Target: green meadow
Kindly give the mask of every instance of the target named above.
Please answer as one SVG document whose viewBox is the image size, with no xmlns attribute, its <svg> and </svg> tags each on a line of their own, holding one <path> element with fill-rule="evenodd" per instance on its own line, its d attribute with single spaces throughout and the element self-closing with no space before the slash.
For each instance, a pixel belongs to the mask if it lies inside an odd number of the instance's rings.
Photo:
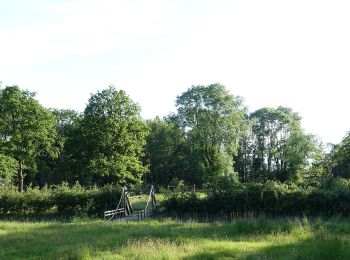
<svg viewBox="0 0 350 260">
<path fill-rule="evenodd" d="M 213 223 L 208 224 L 189 222 L 181 222 L 169 219 L 132 222 L 109 222 L 98 220 L 85 220 L 79 219 L 66 222 L 53 221 L 43 222 L 28 222 L 0 221 L 0 259 L 333 259 L 350 259 L 350 221 L 344 220 L 296 219 L 288 219 L 270 220 L 262 218 L 255 220 L 237 220 L 230 224 Z"/>
</svg>

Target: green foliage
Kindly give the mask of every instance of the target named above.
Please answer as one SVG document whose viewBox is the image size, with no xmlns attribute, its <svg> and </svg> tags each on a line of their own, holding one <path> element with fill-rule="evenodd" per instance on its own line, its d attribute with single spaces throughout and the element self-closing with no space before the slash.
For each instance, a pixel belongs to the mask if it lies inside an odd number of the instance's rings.
<svg viewBox="0 0 350 260">
<path fill-rule="evenodd" d="M 330 178 L 323 180 L 320 184 L 320 189 L 335 192 L 346 192 L 350 191 L 350 180 L 342 178 Z"/>
<path fill-rule="evenodd" d="M 303 172 L 315 155 L 317 151 L 316 140 L 312 135 L 305 134 L 301 128 L 300 123 L 301 118 L 289 108 L 280 107 L 276 109 L 268 108 L 263 108 L 256 111 L 250 115 L 249 120 L 250 128 L 246 134 L 241 136 L 239 152 L 236 158 L 238 172 L 242 181 L 254 181 L 277 180 L 282 182 L 289 181 L 294 181 L 300 178 Z"/>
<path fill-rule="evenodd" d="M 21 190 L 32 184 L 41 187 L 66 182 L 71 186 L 78 181 L 84 186 L 103 185 L 110 183 L 121 185 L 141 185 L 142 181 L 162 187 L 181 181 L 184 186 L 201 188 L 206 187 L 216 191 L 216 195 L 225 194 L 232 199 L 248 194 L 252 199 L 249 203 L 258 207 L 267 203 L 280 205 L 279 199 L 294 195 L 301 200 L 306 197 L 310 205 L 319 203 L 327 211 L 330 202 L 339 196 L 346 201 L 348 187 L 345 180 L 323 182 L 329 176 L 350 178 L 350 132 L 339 144 L 334 146 L 330 153 L 326 153 L 314 136 L 305 133 L 301 127 L 301 117 L 289 108 L 263 108 L 249 114 L 243 104 L 242 98 L 231 95 L 224 86 L 215 83 L 207 86 L 193 86 L 176 98 L 177 113 L 169 115 L 162 120 L 158 118 L 144 122 L 140 116 L 140 107 L 123 92 L 110 87 L 91 96 L 83 114 L 70 110 L 44 109 L 35 98 L 35 93 L 22 90 L 15 86 L 0 89 L 0 183 L 19 185 Z M 64 198 L 73 192 L 76 196 L 61 210 L 75 211 L 77 201 L 82 200 L 82 208 L 90 208 L 84 188 L 77 188 L 73 191 L 62 192 Z M 269 179 L 289 186 L 275 186 Z M 34 200 L 39 195 L 29 188 Z M 257 194 L 265 194 L 260 201 Z M 327 184 L 332 191 L 327 193 Z M 239 185 L 240 180 L 247 185 Z M 283 212 L 280 208 L 273 212 Z M 297 184 L 299 188 L 290 188 Z M 279 198 L 273 201 L 274 196 Z M 346 208 L 345 204 L 340 207 Z"/>
<path fill-rule="evenodd" d="M 214 215 L 222 213 L 229 214 L 233 212 L 239 216 L 245 216 L 248 212 L 257 215 L 266 215 L 275 217 L 288 216 L 301 216 L 305 215 L 318 216 L 350 216 L 350 182 L 344 179 L 330 180 L 324 182 L 319 189 L 311 188 L 304 189 L 296 186 L 278 183 L 271 181 L 264 183 L 253 183 L 241 184 L 231 189 L 225 190 L 215 190 L 206 197 L 199 197 L 194 194 L 183 194 L 175 193 L 162 203 L 167 211 L 182 214 L 204 214 Z"/>
<path fill-rule="evenodd" d="M 322 181 L 332 176 L 332 159 L 330 153 L 326 153 L 326 147 L 325 147 L 321 144 L 316 147 L 316 148 L 313 155 L 313 159 L 310 166 L 306 168 L 303 172 L 303 178 L 299 181 L 299 185 L 306 185 L 319 186 Z"/>
<path fill-rule="evenodd" d="M 332 153 L 333 164 L 334 164 L 333 168 L 333 172 L 336 177 L 350 178 L 350 131 L 343 139 L 340 144 L 334 146 Z"/>
<path fill-rule="evenodd" d="M 14 158 L 1 154 L 0 155 L 0 185 L 2 185 L 11 184 L 17 174 L 18 170 L 18 164 Z"/>
<path fill-rule="evenodd" d="M 198 180 L 195 184 L 212 184 L 216 182 L 218 176 L 225 176 L 234 175 L 232 159 L 237 150 L 237 146 L 240 134 L 245 125 L 244 117 L 245 109 L 241 98 L 232 96 L 221 84 L 214 84 L 207 86 L 193 86 L 181 95 L 177 97 L 176 105 L 178 110 L 177 120 L 186 133 L 187 142 L 190 149 L 189 163 L 194 175 L 198 175 Z"/>
<path fill-rule="evenodd" d="M 121 185 L 133 183 L 140 183 L 142 177 L 147 171 L 147 167 L 142 165 L 141 158 L 144 154 L 143 150 L 149 130 L 147 126 L 140 118 L 140 108 L 128 97 L 124 91 L 118 91 L 113 86 L 107 89 L 92 95 L 84 112 L 84 117 L 82 121 L 82 130 L 84 138 L 84 156 L 81 160 L 85 160 L 87 167 L 86 171 L 92 174 L 93 182 L 102 183 L 115 183 Z"/>
<path fill-rule="evenodd" d="M 3 88 L 0 92 L 0 151 L 5 154 L 10 156 L 17 160 L 19 169 L 19 178 L 20 188 L 23 192 L 24 184 L 25 170 L 35 170 L 36 166 L 35 160 L 38 156 L 46 154 L 52 157 L 57 157 L 58 153 L 58 149 L 54 146 L 56 135 L 55 123 L 55 118 L 50 111 L 41 106 L 34 98 L 35 94 L 28 91 L 21 90 L 16 86 Z"/>
<path fill-rule="evenodd" d="M 73 184 L 77 181 L 85 185 L 89 185 L 92 184 L 88 181 L 88 177 L 84 175 L 84 160 L 82 160 L 84 153 L 85 147 L 81 125 L 83 115 L 73 110 L 65 110 L 67 109 L 58 110 L 54 109 L 52 112 L 56 118 L 57 122 L 56 127 L 57 132 L 56 141 L 56 145 L 59 149 L 59 156 L 56 158 L 51 158 L 47 156 L 40 156 L 38 159 L 38 173 L 32 182 L 40 186 L 44 186 L 46 184 L 57 184 L 65 181 Z"/>
<path fill-rule="evenodd" d="M 190 183 L 194 181 L 188 171 L 188 166 L 187 157 L 189 152 L 186 143 L 184 131 L 177 125 L 169 120 L 167 121 L 156 118 L 157 119 L 147 121 L 147 124 L 151 130 L 150 134 L 147 138 L 147 143 L 145 147 L 145 154 L 144 161 L 146 165 L 149 165 L 150 172 L 147 176 L 147 182 L 153 183 L 164 186 L 171 185 L 172 180 L 177 179 L 183 179 Z"/>
<path fill-rule="evenodd" d="M 0 215 L 19 216 L 79 216 L 83 215 L 92 216 L 97 216 L 102 217 L 105 210 L 115 208 L 121 193 L 119 188 L 108 185 L 101 188 L 97 188 L 87 189 L 77 184 L 71 187 L 66 183 L 63 184 L 43 189 L 29 187 L 25 192 L 18 192 L 15 187 L 8 186 L 0 188 Z"/>
</svg>

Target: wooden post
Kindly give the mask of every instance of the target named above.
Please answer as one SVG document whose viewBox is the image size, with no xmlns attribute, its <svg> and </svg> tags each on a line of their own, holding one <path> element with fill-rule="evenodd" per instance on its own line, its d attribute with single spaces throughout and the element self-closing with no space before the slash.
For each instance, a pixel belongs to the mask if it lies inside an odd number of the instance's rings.
<svg viewBox="0 0 350 260">
<path fill-rule="evenodd" d="M 19 170 L 18 168 L 19 174 L 20 184 L 19 187 L 20 185 L 19 189 L 21 193 L 22 192 L 24 191 L 24 181 L 23 166 L 23 162 L 20 158 L 19 163 Z"/>
<path fill-rule="evenodd" d="M 127 208 L 126 203 L 126 187 L 125 189 L 124 194 L 123 198 L 124 196 L 124 217 L 128 216 L 127 215 L 127 210 L 126 206 Z"/>
</svg>

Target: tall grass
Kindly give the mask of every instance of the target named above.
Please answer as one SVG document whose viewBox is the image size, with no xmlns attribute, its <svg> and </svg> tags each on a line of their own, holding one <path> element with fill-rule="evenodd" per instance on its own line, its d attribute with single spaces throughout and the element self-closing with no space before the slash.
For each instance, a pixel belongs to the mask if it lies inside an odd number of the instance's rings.
<svg viewBox="0 0 350 260">
<path fill-rule="evenodd" d="M 96 221 L 54 222 L 18 222 L 4 221 L 0 222 L 0 259 L 226 259 L 346 259 L 350 259 L 350 221 L 341 220 L 301 219 L 284 219 L 272 220 L 262 218 L 254 220 L 239 219 L 230 224 L 213 223 L 209 224 L 190 222 L 182 222 L 171 220 L 150 220 L 142 222 L 132 222 L 124 223 Z"/>
</svg>

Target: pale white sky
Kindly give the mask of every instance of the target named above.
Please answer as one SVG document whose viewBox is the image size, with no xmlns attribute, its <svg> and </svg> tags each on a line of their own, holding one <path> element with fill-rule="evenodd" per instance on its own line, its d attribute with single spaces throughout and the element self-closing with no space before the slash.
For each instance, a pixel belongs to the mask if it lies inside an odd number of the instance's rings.
<svg viewBox="0 0 350 260">
<path fill-rule="evenodd" d="M 289 106 L 303 117 L 302 125 L 307 131 L 318 135 L 326 142 L 338 143 L 350 128 L 349 112 L 350 72 L 350 1 L 330 0 L 261 1 L 195 0 L 119 0 L 0 0 L 0 80 L 5 85 L 16 85 L 37 92 L 39 101 L 46 107 L 70 108 L 82 111 L 90 95 L 112 84 L 128 93 L 132 99 L 141 105 L 143 118 L 167 115 L 171 111 L 175 111 L 175 98 L 192 85 L 220 82 L 226 86 L 232 94 L 243 96 L 250 111 L 266 106 Z"/>
</svg>

